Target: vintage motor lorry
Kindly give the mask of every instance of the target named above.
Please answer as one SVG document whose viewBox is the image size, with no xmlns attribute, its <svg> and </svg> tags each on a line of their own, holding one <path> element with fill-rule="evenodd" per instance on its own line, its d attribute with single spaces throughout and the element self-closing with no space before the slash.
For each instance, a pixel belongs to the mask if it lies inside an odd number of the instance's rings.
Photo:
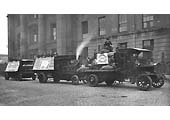
<svg viewBox="0 0 170 120">
<path fill-rule="evenodd" d="M 123 49 L 117 49 L 116 52 L 111 52 L 99 54 L 97 54 L 97 57 L 92 64 L 86 67 L 82 67 L 77 70 L 77 74 L 73 76 L 76 82 L 80 79 L 87 80 L 88 85 L 94 87 L 98 85 L 98 83 L 104 82 L 108 85 L 110 86 L 111 85 L 116 81 L 120 82 L 124 82 L 128 79 L 132 84 L 136 83 L 137 87 L 141 90 L 149 90 L 152 86 L 155 88 L 159 88 L 163 86 L 164 84 L 164 77 L 160 74 L 156 73 L 154 69 L 155 63 L 147 62 L 146 61 L 148 60 L 140 59 L 140 57 L 139 57 L 141 53 L 150 52 L 150 50 L 137 48 L 127 48 Z"/>
<path fill-rule="evenodd" d="M 22 59 L 20 60 L 15 60 L 8 62 L 7 66 L 5 70 L 5 79 L 8 80 L 10 79 L 8 78 L 14 78 L 14 79 L 19 81 L 23 79 L 21 78 L 32 78 L 34 81 L 36 78 L 36 76 L 32 70 L 34 61 L 31 59 Z"/>
</svg>

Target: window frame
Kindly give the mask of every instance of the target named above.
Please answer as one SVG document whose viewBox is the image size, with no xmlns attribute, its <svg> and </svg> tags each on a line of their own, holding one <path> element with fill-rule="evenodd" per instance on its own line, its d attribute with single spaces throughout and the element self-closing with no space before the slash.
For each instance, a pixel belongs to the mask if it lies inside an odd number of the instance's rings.
<svg viewBox="0 0 170 120">
<path fill-rule="evenodd" d="M 129 31 L 128 30 L 128 21 L 127 17 L 128 17 L 126 14 L 118 14 L 118 32 L 120 33 Z M 125 21 L 121 20 L 123 16 L 124 15 L 125 15 L 126 20 Z M 124 26 L 125 30 L 121 30 L 121 28 L 123 28 Z"/>
<path fill-rule="evenodd" d="M 106 16 L 98 17 L 98 34 L 99 36 L 103 36 L 106 35 L 106 29 L 104 24 L 105 24 L 105 21 L 106 21 Z M 103 34 L 101 34 L 101 31 L 104 31 L 104 33 Z M 103 27 L 102 27 L 103 24 Z M 102 20 L 102 19 L 104 19 Z M 103 22 L 102 22 L 103 21 Z"/>
<path fill-rule="evenodd" d="M 82 29 L 82 34 L 88 34 L 88 21 L 82 21 L 81 25 Z"/>
<path fill-rule="evenodd" d="M 150 14 L 142 14 L 142 28 L 144 29 L 153 28 L 154 26 L 154 15 Z M 152 22 L 152 26 L 151 24 Z M 146 26 L 145 27 L 145 25 L 146 25 Z"/>
<path fill-rule="evenodd" d="M 57 40 L 57 27 L 56 23 L 50 23 L 50 40 L 54 41 Z M 54 31 L 55 28 L 55 32 Z M 55 35 L 53 34 L 55 33 Z"/>
</svg>

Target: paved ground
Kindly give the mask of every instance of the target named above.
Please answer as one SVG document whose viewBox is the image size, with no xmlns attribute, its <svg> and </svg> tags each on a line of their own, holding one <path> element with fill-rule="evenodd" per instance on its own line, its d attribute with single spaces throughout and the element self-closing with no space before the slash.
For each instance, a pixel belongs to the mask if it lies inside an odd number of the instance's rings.
<svg viewBox="0 0 170 120">
<path fill-rule="evenodd" d="M 123 85 L 108 87 L 104 84 L 100 84 L 99 87 L 90 87 L 86 85 L 71 85 L 71 83 L 64 81 L 58 84 L 52 82 L 44 84 L 40 84 L 37 80 L 35 81 L 28 80 L 22 81 L 14 81 L 10 80 L 8 81 L 3 79 L 5 78 L 1 77 L 0 78 L 0 105 L 15 106 L 139 106 L 144 106 L 142 105 L 149 106 L 165 106 L 170 105 L 170 83 L 166 82 L 164 86 L 162 88 L 156 89 L 154 88 L 150 91 L 141 91 L 137 89 L 136 85 L 132 85 L 128 83 L 123 84 Z"/>
</svg>

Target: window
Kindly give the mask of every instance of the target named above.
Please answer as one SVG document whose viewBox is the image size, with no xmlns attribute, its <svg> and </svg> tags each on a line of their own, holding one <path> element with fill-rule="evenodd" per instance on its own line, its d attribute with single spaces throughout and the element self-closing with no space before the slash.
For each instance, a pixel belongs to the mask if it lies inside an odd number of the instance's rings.
<svg viewBox="0 0 170 120">
<path fill-rule="evenodd" d="M 118 16 L 119 26 L 118 24 L 119 28 L 119 32 L 123 32 L 127 31 L 127 15 L 121 14 L 119 15 Z"/>
<path fill-rule="evenodd" d="M 82 21 L 82 34 L 87 34 L 88 32 L 88 21 L 84 21 L 83 23 Z"/>
<path fill-rule="evenodd" d="M 127 48 L 127 42 L 123 42 L 125 43 L 118 43 L 119 48 L 122 49 Z"/>
<path fill-rule="evenodd" d="M 51 36 L 51 40 L 56 40 L 57 38 L 56 23 L 52 23 L 51 25 L 50 23 L 51 34 L 50 38 Z"/>
<path fill-rule="evenodd" d="M 33 26 L 30 30 L 31 39 L 31 43 L 37 42 L 38 40 L 38 26 Z"/>
<path fill-rule="evenodd" d="M 98 20 L 98 32 L 99 36 L 104 35 L 106 34 L 105 25 L 105 16 L 101 17 L 99 17 Z"/>
<path fill-rule="evenodd" d="M 36 32 L 33 36 L 34 43 L 35 42 L 37 42 L 37 36 Z"/>
<path fill-rule="evenodd" d="M 144 14 L 142 18 L 143 24 L 143 28 L 149 28 L 154 26 L 154 16 L 153 15 L 145 14 Z"/>
<path fill-rule="evenodd" d="M 33 42 L 37 42 L 38 40 L 38 32 L 36 28 L 34 28 L 33 31 Z"/>
</svg>

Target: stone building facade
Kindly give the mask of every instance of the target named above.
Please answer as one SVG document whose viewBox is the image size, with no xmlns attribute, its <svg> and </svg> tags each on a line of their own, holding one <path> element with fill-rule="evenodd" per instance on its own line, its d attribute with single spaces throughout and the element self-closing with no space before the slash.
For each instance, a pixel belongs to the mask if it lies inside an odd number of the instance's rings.
<svg viewBox="0 0 170 120">
<path fill-rule="evenodd" d="M 56 51 L 60 55 L 76 54 L 76 49 L 79 44 L 83 41 L 90 40 L 89 44 L 83 49 L 82 55 L 85 59 L 87 56 L 92 57 L 95 50 L 100 51 L 106 38 L 109 38 L 114 46 L 114 48 L 119 47 L 131 47 L 148 48 L 153 52 L 146 55 L 150 58 L 156 62 L 162 62 L 160 61 L 170 62 L 170 15 L 158 14 L 22 14 L 8 14 L 8 44 L 9 46 L 8 51 L 9 59 L 16 58 L 32 58 L 39 54 L 45 54 Z"/>
</svg>

